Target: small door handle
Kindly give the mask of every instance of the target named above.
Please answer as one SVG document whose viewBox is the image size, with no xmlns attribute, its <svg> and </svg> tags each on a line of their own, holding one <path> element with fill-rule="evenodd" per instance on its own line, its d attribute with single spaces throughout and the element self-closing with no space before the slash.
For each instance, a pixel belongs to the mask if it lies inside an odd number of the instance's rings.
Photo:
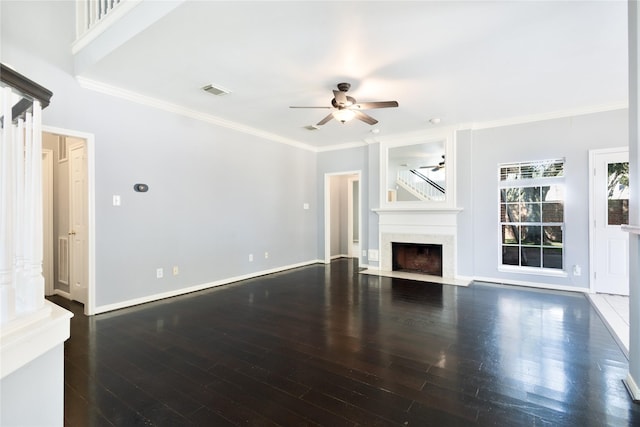
<svg viewBox="0 0 640 427">
<path fill-rule="evenodd" d="M 76 232 L 74 231 L 72 231 L 67 234 L 69 235 L 76 235 Z"/>
</svg>

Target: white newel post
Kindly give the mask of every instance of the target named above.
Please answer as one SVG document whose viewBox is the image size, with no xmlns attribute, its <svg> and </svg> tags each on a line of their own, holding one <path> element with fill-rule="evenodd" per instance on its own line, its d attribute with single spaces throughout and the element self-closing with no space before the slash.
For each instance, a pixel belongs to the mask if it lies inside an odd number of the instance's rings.
<svg viewBox="0 0 640 427">
<path fill-rule="evenodd" d="M 2 93 L 2 110 L 4 114 L 2 133 L 2 138 L 0 142 L 0 235 L 2 236 L 0 244 L 0 324 L 6 323 L 15 317 L 15 295 L 13 262 L 14 234 L 14 206 L 12 199 L 15 183 L 14 179 L 13 144 L 13 130 L 11 112 L 11 106 L 12 92 L 10 88 L 3 88 Z"/>
</svg>

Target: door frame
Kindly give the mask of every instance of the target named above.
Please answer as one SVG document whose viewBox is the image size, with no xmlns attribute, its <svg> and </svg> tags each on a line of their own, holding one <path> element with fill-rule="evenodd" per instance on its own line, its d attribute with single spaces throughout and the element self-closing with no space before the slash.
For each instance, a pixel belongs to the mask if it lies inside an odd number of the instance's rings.
<svg viewBox="0 0 640 427">
<path fill-rule="evenodd" d="M 95 273 L 96 269 L 95 230 L 95 138 L 94 134 L 78 131 L 48 126 L 43 126 L 41 131 L 59 135 L 63 137 L 68 136 L 83 139 L 85 140 L 86 155 L 87 161 L 86 167 L 87 179 L 87 192 L 86 196 L 87 210 L 87 244 L 88 248 L 87 261 L 87 301 L 84 307 L 84 315 L 95 315 L 95 297 L 96 277 Z"/>
<path fill-rule="evenodd" d="M 362 174 L 360 170 L 353 171 L 345 171 L 329 173 L 325 173 L 324 178 L 324 263 L 329 264 L 331 260 L 331 184 L 330 186 L 331 177 L 338 176 L 347 176 L 356 175 L 359 182 L 362 183 Z M 360 196 L 358 209 L 360 245 L 360 250 L 357 257 L 359 265 L 361 261 L 362 243 L 362 212 L 361 208 L 362 192 L 362 188 L 361 184 L 359 190 Z M 352 197 L 350 197 L 348 201 L 349 204 L 353 204 Z M 350 191 L 348 195 L 352 196 Z"/>
<path fill-rule="evenodd" d="M 353 191 L 354 183 L 358 182 L 358 207 L 357 205 L 358 220 L 360 216 L 360 197 L 361 199 L 360 190 L 360 181 L 359 176 L 353 175 L 355 176 L 350 176 L 347 180 L 348 206 L 347 213 L 348 219 L 347 217 L 348 223 L 347 232 L 349 237 L 348 240 L 348 256 L 352 258 L 354 257 L 353 249 L 353 233 L 354 229 L 353 224 L 354 207 L 353 198 Z M 360 221 L 358 221 L 358 236 L 360 240 Z M 359 259 L 359 253 L 358 256 Z"/>
<path fill-rule="evenodd" d="M 589 293 L 596 293 L 594 277 L 595 271 L 595 217 L 596 213 L 595 180 L 596 157 L 599 155 L 616 153 L 621 152 L 629 152 L 629 147 L 620 147 L 589 150 L 588 170 L 589 178 L 589 252 Z"/>
</svg>

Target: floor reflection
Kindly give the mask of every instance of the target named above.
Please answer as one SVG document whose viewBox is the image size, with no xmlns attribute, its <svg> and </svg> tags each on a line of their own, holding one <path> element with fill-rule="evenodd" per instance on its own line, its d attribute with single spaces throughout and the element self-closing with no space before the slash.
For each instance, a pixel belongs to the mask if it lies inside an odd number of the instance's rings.
<svg viewBox="0 0 640 427">
<path fill-rule="evenodd" d="M 334 425 L 615 426 L 640 425 L 640 407 L 632 403 L 622 383 L 628 368 L 627 360 L 586 298 L 581 294 L 544 291 L 482 283 L 463 287 L 360 274 L 356 261 L 344 259 L 325 265 L 319 264 L 88 318 L 82 314 L 81 306 L 55 297 L 54 301 L 73 311 L 71 338 L 65 344 L 65 426 L 110 425 Z"/>
</svg>

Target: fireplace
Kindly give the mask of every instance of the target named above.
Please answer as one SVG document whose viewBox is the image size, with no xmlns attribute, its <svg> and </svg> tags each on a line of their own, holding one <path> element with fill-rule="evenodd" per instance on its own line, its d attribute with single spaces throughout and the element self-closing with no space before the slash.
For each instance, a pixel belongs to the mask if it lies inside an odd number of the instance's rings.
<svg viewBox="0 0 640 427">
<path fill-rule="evenodd" d="M 392 242 L 392 270 L 425 274 L 437 276 L 442 276 L 443 271 L 442 256 L 442 244 L 430 244 L 397 242 Z"/>
</svg>

